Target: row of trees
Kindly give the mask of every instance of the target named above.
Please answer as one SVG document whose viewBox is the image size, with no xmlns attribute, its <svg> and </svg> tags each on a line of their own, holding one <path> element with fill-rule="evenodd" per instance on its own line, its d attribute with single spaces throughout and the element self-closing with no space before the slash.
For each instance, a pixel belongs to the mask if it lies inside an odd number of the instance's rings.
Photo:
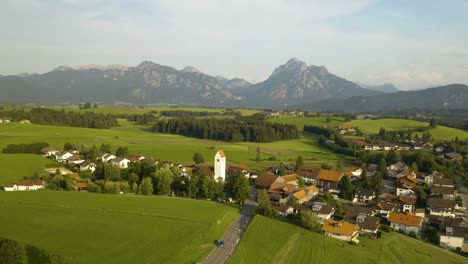
<svg viewBox="0 0 468 264">
<path fill-rule="evenodd" d="M 228 109 L 222 112 L 204 111 L 198 112 L 183 110 L 170 110 L 162 111 L 160 112 L 161 116 L 170 117 L 177 117 L 179 118 L 183 117 L 187 118 L 202 117 L 213 116 L 220 115 L 224 115 L 241 116 L 241 114 L 239 111 L 235 111 L 230 109 Z"/>
<path fill-rule="evenodd" d="M 7 117 L 13 120 L 18 121 L 24 119 L 28 119 L 32 123 L 36 124 L 55 125 L 61 125 L 75 127 L 98 128 L 109 128 L 118 126 L 117 118 L 113 115 L 88 112 L 81 113 L 73 111 L 57 110 L 46 108 L 31 108 L 30 111 L 20 110 L 16 110 L 0 111 L 0 116 Z"/>
<path fill-rule="evenodd" d="M 299 131 L 295 125 L 291 125 L 274 123 L 270 123 L 263 120 L 252 118 L 217 119 L 213 118 L 201 119 L 176 118 L 174 119 L 158 121 L 153 127 L 153 132 L 176 134 L 198 138 L 214 140 L 221 140 L 231 142 L 238 142 L 242 141 L 253 142 L 269 142 L 288 139 L 294 139 L 299 137 Z"/>
<path fill-rule="evenodd" d="M 2 151 L 4 152 L 2 153 L 15 154 L 40 154 L 42 148 L 50 146 L 49 145 L 49 144 L 45 142 L 36 142 L 38 143 L 24 144 L 10 144 L 5 147 Z"/>
</svg>

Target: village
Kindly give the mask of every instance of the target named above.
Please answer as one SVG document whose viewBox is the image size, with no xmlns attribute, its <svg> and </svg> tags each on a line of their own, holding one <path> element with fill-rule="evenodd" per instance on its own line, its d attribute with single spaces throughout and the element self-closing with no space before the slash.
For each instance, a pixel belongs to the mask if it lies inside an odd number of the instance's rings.
<svg viewBox="0 0 468 264">
<path fill-rule="evenodd" d="M 448 249 L 464 251 L 465 230 L 463 226 L 465 218 L 465 209 L 462 198 L 452 178 L 446 178 L 441 172 L 422 173 L 413 171 L 410 167 L 401 161 L 384 167 L 387 176 L 383 181 L 372 184 L 374 175 L 383 169 L 377 164 L 364 164 L 360 166 L 345 167 L 341 170 L 336 170 L 305 166 L 298 167 L 282 164 L 266 168 L 258 174 L 251 171 L 249 167 L 243 164 L 235 164 L 228 166 L 226 154 L 221 149 L 215 153 L 213 167 L 200 164 L 186 166 L 168 161 L 161 162 L 155 159 L 137 155 L 129 155 L 121 157 L 105 152 L 98 152 L 95 163 L 88 160 L 76 150 L 62 151 L 48 146 L 41 150 L 42 157 L 56 160 L 64 166 L 59 168 L 49 168 L 47 172 L 52 179 L 56 174 L 67 175 L 73 182 L 73 190 L 78 191 L 88 191 L 93 182 L 92 177 L 80 177 L 94 173 L 100 162 L 125 171 L 134 164 L 144 163 L 153 166 L 161 165 L 173 168 L 182 177 L 188 177 L 199 170 L 220 182 L 225 182 L 227 177 L 241 175 L 249 179 L 258 193 L 267 192 L 270 205 L 280 220 L 288 221 L 307 211 L 315 215 L 319 221 L 324 235 L 352 243 L 359 243 L 358 236 L 362 236 L 379 239 L 379 232 L 397 231 L 415 238 L 434 236 L 439 237 L 439 246 Z M 49 183 L 37 177 L 23 180 L 4 186 L 4 191 L 29 191 L 47 188 Z M 117 187 L 117 193 L 138 192 L 134 188 L 127 189 Z M 346 182 L 350 183 L 353 190 L 351 194 L 344 195 Z M 448 153 L 443 156 L 449 160 L 459 160 L 458 156 Z M 103 185 L 111 184 L 121 186 L 122 183 L 106 180 Z M 421 189 L 427 192 L 427 197 L 421 194 Z M 256 209 L 261 214 L 264 207 Z"/>
</svg>

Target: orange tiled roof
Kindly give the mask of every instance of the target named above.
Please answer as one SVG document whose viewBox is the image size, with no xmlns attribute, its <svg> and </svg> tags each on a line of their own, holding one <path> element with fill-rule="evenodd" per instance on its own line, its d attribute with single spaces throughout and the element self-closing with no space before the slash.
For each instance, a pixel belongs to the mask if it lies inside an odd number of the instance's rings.
<svg viewBox="0 0 468 264">
<path fill-rule="evenodd" d="M 391 212 L 388 218 L 389 223 L 390 222 L 393 222 L 405 225 L 407 226 L 418 227 L 421 225 L 423 218 L 421 217 L 415 216 L 411 214 L 407 214 L 397 213 Z"/>
<path fill-rule="evenodd" d="M 289 174 L 291 175 L 280 176 L 287 182 L 299 180 L 297 178 L 297 174 Z"/>
<path fill-rule="evenodd" d="M 257 177 L 256 181 L 256 185 L 262 187 L 269 188 L 271 185 L 279 176 L 276 175 L 271 173 L 265 172 L 263 172 Z"/>
<path fill-rule="evenodd" d="M 80 179 L 80 175 L 77 173 L 73 173 L 69 175 L 71 176 L 70 177 L 74 179 Z"/>
<path fill-rule="evenodd" d="M 324 232 L 328 232 L 338 234 L 340 235 L 351 236 L 356 233 L 359 229 L 360 228 L 356 225 L 343 221 L 325 220 L 322 229 Z"/>
<path fill-rule="evenodd" d="M 339 182 L 343 174 L 342 172 L 338 171 L 321 169 L 317 176 L 317 179 L 322 180 L 335 182 Z"/>
<path fill-rule="evenodd" d="M 298 200 L 300 200 L 306 197 L 307 195 L 305 190 L 303 189 L 301 190 L 296 192 L 292 195 Z"/>
</svg>

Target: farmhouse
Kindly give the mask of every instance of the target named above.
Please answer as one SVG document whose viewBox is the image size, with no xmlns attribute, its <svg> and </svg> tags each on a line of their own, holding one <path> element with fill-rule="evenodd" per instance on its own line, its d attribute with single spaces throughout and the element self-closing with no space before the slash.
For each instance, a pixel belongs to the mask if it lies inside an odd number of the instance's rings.
<svg viewBox="0 0 468 264">
<path fill-rule="evenodd" d="M 17 184 L 8 184 L 3 187 L 4 189 L 4 191 L 17 191 L 18 189 L 18 188 Z"/>
<path fill-rule="evenodd" d="M 17 182 L 17 190 L 20 191 L 25 191 L 43 189 L 45 186 L 45 182 L 41 180 L 21 180 Z"/>
<path fill-rule="evenodd" d="M 57 161 L 59 162 L 63 162 L 65 161 L 69 158 L 75 156 L 72 153 L 68 152 L 57 152 L 55 155 Z"/>
<path fill-rule="evenodd" d="M 460 226 L 440 226 L 440 232 L 439 230 L 440 237 L 440 241 L 439 245 L 444 248 L 449 249 L 454 249 L 459 248 L 463 249 L 464 243 L 465 232 L 465 228 Z"/>
<path fill-rule="evenodd" d="M 237 164 L 229 166 L 228 171 L 228 175 L 233 176 L 240 174 L 241 174 L 248 178 L 250 177 L 250 169 L 247 165 L 243 164 Z"/>
<path fill-rule="evenodd" d="M 413 198 L 406 196 L 392 195 L 390 194 L 385 196 L 385 202 L 389 203 L 393 203 L 398 211 L 403 213 L 407 213 L 411 212 L 415 210 L 415 205 L 416 201 Z"/>
<path fill-rule="evenodd" d="M 318 172 L 317 178 L 319 182 L 320 187 L 325 190 L 329 190 L 333 192 L 339 192 L 339 188 L 338 185 L 343 175 L 343 172 L 339 171 L 330 170 L 320 169 L 319 174 Z"/>
<path fill-rule="evenodd" d="M 315 186 L 311 185 L 312 186 L 307 187 L 296 192 L 293 195 L 296 199 L 299 204 L 309 201 L 316 196 L 317 196 L 319 191 Z"/>
<path fill-rule="evenodd" d="M 369 203 L 368 206 L 370 208 L 373 210 L 374 214 L 378 214 L 383 218 L 388 218 L 389 214 L 395 210 L 395 204 L 383 201 L 379 201 L 381 202 L 377 202 Z"/>
<path fill-rule="evenodd" d="M 0 118 L 0 123 L 10 123 L 10 120 L 6 118 Z"/>
<path fill-rule="evenodd" d="M 450 200 L 438 198 L 429 198 L 427 202 L 427 206 L 430 215 L 447 216 L 455 217 L 455 211 L 456 203 L 454 200 Z"/>
<path fill-rule="evenodd" d="M 257 178 L 255 181 L 255 187 L 258 189 L 269 189 L 272 184 L 280 177 L 272 173 L 266 172 L 262 172 Z"/>
<path fill-rule="evenodd" d="M 300 167 L 296 172 L 296 174 L 302 177 L 306 183 L 316 185 L 318 181 L 317 180 L 318 173 L 319 173 L 321 169 L 319 168 L 312 167 L 308 167 L 302 166 L 304 167 Z"/>
<path fill-rule="evenodd" d="M 128 165 L 130 162 L 131 161 L 125 158 L 115 158 L 111 160 L 110 159 L 110 163 L 117 166 L 122 169 L 124 168 L 128 168 Z"/>
<path fill-rule="evenodd" d="M 279 206 L 273 206 L 273 210 L 274 209 L 278 212 L 281 217 L 286 217 L 294 211 L 292 207 L 288 205 L 284 204 L 283 204 Z"/>
<path fill-rule="evenodd" d="M 44 157 L 48 157 L 55 156 L 59 151 L 57 149 L 50 147 L 45 147 L 41 149 L 41 152 Z"/>
<path fill-rule="evenodd" d="M 359 228 L 360 233 L 368 234 L 369 235 L 375 238 L 377 237 L 377 232 L 380 225 L 380 218 L 378 217 L 373 216 L 366 213 L 360 213 L 356 214 L 352 212 L 348 213 L 348 211 L 345 216 L 344 220 L 351 223 L 356 224 Z"/>
<path fill-rule="evenodd" d="M 304 204 L 306 209 L 311 211 L 314 214 L 320 219 L 321 225 L 326 220 L 331 219 L 335 213 L 335 208 L 332 206 L 324 203 L 316 202 L 308 202 Z"/>
<path fill-rule="evenodd" d="M 80 165 L 80 169 L 81 171 L 90 170 L 92 172 L 94 172 L 96 170 L 96 166 L 98 166 L 94 163 L 85 161 L 86 162 L 81 163 Z"/>
<path fill-rule="evenodd" d="M 456 152 L 450 152 L 452 153 L 448 153 L 444 154 L 444 158 L 448 159 L 449 160 L 455 161 L 459 161 L 463 160 L 463 156 L 460 154 Z"/>
<path fill-rule="evenodd" d="M 24 124 L 31 124 L 31 122 L 30 121 L 26 119 L 23 119 L 19 121 L 19 123 Z"/>
<path fill-rule="evenodd" d="M 388 221 L 390 222 L 390 226 L 395 229 L 397 230 L 402 229 L 405 234 L 409 234 L 412 231 L 417 234 L 421 231 L 421 227 L 423 219 L 422 217 L 415 216 L 412 214 L 405 214 L 393 212 L 389 214 Z"/>
<path fill-rule="evenodd" d="M 431 189 L 431 196 L 436 196 L 440 198 L 450 200 L 454 200 L 455 198 L 454 188 L 452 187 L 434 186 L 432 186 Z"/>
<path fill-rule="evenodd" d="M 343 221 L 325 220 L 322 229 L 323 232 L 324 230 L 325 235 L 328 236 L 338 239 L 346 241 L 353 241 L 357 242 L 358 233 L 359 227 L 356 225 Z"/>
<path fill-rule="evenodd" d="M 360 189 L 356 191 L 354 201 L 358 201 L 363 203 L 367 203 L 372 200 L 376 198 L 376 194 L 375 191 L 371 190 Z"/>
</svg>

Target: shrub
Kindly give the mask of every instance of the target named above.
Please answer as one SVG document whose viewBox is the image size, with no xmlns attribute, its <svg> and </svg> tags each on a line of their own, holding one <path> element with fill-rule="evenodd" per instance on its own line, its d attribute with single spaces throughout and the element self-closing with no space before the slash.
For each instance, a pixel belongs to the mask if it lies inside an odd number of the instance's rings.
<svg viewBox="0 0 468 264">
<path fill-rule="evenodd" d="M 416 238 L 416 233 L 414 231 L 410 231 L 409 234 L 410 237 L 415 238 Z"/>
<path fill-rule="evenodd" d="M 27 256 L 24 248 L 19 244 L 15 241 L 7 239 L 5 239 L 0 241 L 0 263 L 16 264 L 20 264 L 27 263 Z"/>
</svg>

